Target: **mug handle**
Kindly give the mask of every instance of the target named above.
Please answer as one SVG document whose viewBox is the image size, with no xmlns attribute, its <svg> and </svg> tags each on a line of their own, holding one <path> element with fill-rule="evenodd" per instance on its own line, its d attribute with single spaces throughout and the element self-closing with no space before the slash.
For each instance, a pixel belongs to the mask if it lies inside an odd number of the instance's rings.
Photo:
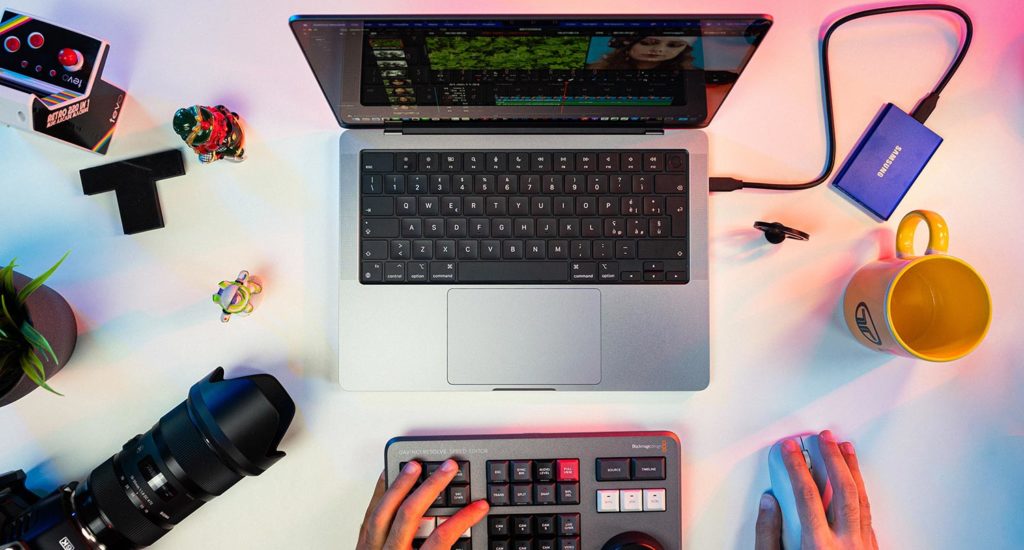
<svg viewBox="0 0 1024 550">
<path fill-rule="evenodd" d="M 929 231 L 929 241 L 925 255 L 934 254 L 944 254 L 948 251 L 949 235 L 948 226 L 943 218 L 936 212 L 925 210 L 915 210 L 904 216 L 898 227 L 896 235 L 896 250 L 898 258 L 914 257 L 914 239 L 916 228 L 921 221 L 925 222 Z"/>
</svg>

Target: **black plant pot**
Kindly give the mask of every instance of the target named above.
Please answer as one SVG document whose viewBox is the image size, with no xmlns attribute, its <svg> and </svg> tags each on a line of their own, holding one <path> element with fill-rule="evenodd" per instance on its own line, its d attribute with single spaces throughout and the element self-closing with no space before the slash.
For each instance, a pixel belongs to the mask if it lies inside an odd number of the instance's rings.
<svg viewBox="0 0 1024 550">
<path fill-rule="evenodd" d="M 74 351 L 78 334 L 75 316 L 69 304 L 59 293 L 45 285 L 36 290 L 29 298 L 26 303 L 28 318 L 35 329 L 45 337 L 51 346 L 58 360 L 56 366 L 49 358 L 41 356 L 47 381 L 51 380 L 66 364 Z M 0 407 L 11 404 L 39 387 L 23 373 L 19 364 L 12 360 L 12 364 L 0 365 L 4 374 L 0 374 Z M 15 288 L 20 289 L 32 280 L 18 273 L 14 273 Z M 12 369 L 20 375 L 15 377 L 9 374 Z"/>
</svg>

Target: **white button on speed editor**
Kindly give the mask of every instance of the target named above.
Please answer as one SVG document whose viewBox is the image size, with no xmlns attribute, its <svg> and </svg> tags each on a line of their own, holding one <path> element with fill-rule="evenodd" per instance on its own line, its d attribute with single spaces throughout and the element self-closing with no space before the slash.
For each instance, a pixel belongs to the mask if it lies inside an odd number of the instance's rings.
<svg viewBox="0 0 1024 550">
<path fill-rule="evenodd" d="M 416 532 L 413 538 L 428 538 L 434 530 L 436 525 L 436 518 L 432 517 L 421 518 Z"/>
<path fill-rule="evenodd" d="M 597 512 L 619 512 L 619 490 L 597 490 Z"/>
<path fill-rule="evenodd" d="M 628 490 L 620 490 L 620 510 L 623 512 L 638 512 L 643 510 L 642 503 L 642 490 L 638 489 L 632 489 Z"/>
<path fill-rule="evenodd" d="M 471 538 L 471 528 L 467 528 L 466 531 L 460 534 L 460 538 Z M 446 521 L 451 517 L 437 517 L 437 526 L 439 527 Z"/>
<path fill-rule="evenodd" d="M 666 503 L 665 499 L 666 491 L 665 489 L 643 489 L 643 505 L 644 511 L 666 511 Z"/>
</svg>

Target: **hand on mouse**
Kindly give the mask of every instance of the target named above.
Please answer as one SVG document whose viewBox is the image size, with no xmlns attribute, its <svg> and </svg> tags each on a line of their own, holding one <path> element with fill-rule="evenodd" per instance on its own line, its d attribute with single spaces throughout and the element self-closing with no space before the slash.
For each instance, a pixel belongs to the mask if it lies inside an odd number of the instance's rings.
<svg viewBox="0 0 1024 550">
<path fill-rule="evenodd" d="M 838 443 L 831 431 L 825 430 L 819 436 L 819 446 L 833 490 L 831 505 L 834 517 L 830 525 L 818 490 L 807 467 L 802 451 L 796 441 L 788 440 L 782 444 L 783 460 L 790 479 L 800 520 L 802 549 L 811 550 L 877 550 L 878 546 L 871 522 L 870 507 L 853 445 L 849 442 Z M 756 525 L 755 550 L 781 550 L 782 516 L 778 503 L 770 493 L 764 493 L 761 498 Z"/>
<path fill-rule="evenodd" d="M 390 488 L 385 490 L 386 482 L 383 472 L 379 479 L 365 515 L 356 550 L 394 550 L 410 548 L 421 519 L 441 492 L 445 490 L 458 471 L 457 463 L 449 459 L 417 488 L 413 489 L 421 474 L 422 466 L 416 462 L 408 462 Z M 424 550 L 448 550 L 459 538 L 461 534 L 485 517 L 489 509 L 488 503 L 482 499 L 468 504 L 436 528 L 420 548 Z"/>
</svg>

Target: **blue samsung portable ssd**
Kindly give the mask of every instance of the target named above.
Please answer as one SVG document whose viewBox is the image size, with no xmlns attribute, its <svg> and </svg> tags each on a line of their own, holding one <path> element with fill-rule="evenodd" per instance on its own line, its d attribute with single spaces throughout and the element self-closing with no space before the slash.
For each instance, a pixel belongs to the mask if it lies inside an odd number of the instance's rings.
<svg viewBox="0 0 1024 550">
<path fill-rule="evenodd" d="M 833 181 L 833 185 L 856 202 L 882 220 L 888 220 L 893 212 L 941 143 L 942 138 L 890 102 L 885 105 L 868 128 L 846 160 Z"/>
</svg>

